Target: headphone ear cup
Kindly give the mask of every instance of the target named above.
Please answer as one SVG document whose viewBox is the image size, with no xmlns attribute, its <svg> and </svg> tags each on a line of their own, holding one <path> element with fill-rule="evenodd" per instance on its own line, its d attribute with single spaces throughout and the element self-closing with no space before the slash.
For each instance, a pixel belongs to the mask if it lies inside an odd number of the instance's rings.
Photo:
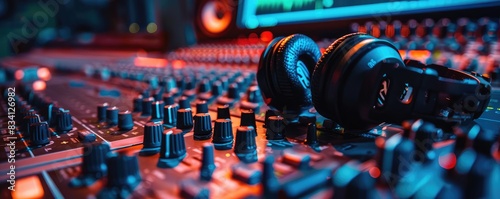
<svg viewBox="0 0 500 199">
<path fill-rule="evenodd" d="M 316 109 L 320 114 L 335 121 L 345 128 L 356 130 L 366 130 L 378 124 L 382 118 L 378 118 L 375 120 L 368 115 L 368 110 L 373 107 L 372 98 L 372 94 L 379 89 L 379 84 L 375 79 L 379 76 L 378 69 L 374 68 L 376 63 L 385 62 L 397 63 L 401 66 L 405 66 L 396 48 L 390 43 L 363 33 L 353 33 L 344 36 L 335 41 L 327 50 L 316 66 L 315 70 L 312 77 L 312 88 L 313 102 Z"/>
<path fill-rule="evenodd" d="M 312 103 L 310 87 L 310 77 L 315 66 L 321 55 L 319 48 L 313 40 L 306 36 L 301 34 L 293 34 L 278 41 L 271 47 L 266 48 L 267 55 L 263 57 L 263 65 L 259 64 L 259 70 L 257 74 L 259 86 L 263 85 L 268 87 L 271 95 L 267 95 L 266 98 L 272 98 L 268 104 L 281 111 L 285 109 L 291 109 L 295 110 L 307 107 L 311 107 Z M 261 69 L 266 75 L 260 73 Z"/>
<path fill-rule="evenodd" d="M 263 97 L 265 102 L 268 103 L 275 95 L 275 90 L 272 86 L 270 81 L 267 80 L 272 78 L 270 76 L 273 74 L 269 71 L 272 66 L 271 65 L 271 57 L 273 53 L 275 45 L 282 40 L 285 37 L 276 37 L 270 42 L 269 43 L 260 56 L 257 74 L 257 80 Z"/>
<path fill-rule="evenodd" d="M 344 58 L 344 52 L 340 52 L 342 51 L 341 46 L 347 40 L 354 37 L 358 37 L 362 35 L 368 36 L 364 33 L 352 33 L 343 36 L 337 39 L 327 48 L 318 62 L 313 72 L 311 81 L 312 87 L 312 98 L 315 109 L 323 116 L 334 120 L 339 123 L 340 119 L 336 116 L 339 116 L 338 111 L 336 111 L 338 103 L 338 94 L 334 93 L 325 93 L 325 87 L 331 86 L 338 87 L 338 81 L 343 74 L 338 73 L 334 73 L 336 67 L 343 67 L 337 65 L 340 59 Z M 330 95 L 332 100 L 333 101 L 324 101 L 328 97 L 325 95 Z M 333 77 L 333 82 L 331 82 Z M 331 76 L 335 75 L 335 77 Z"/>
</svg>

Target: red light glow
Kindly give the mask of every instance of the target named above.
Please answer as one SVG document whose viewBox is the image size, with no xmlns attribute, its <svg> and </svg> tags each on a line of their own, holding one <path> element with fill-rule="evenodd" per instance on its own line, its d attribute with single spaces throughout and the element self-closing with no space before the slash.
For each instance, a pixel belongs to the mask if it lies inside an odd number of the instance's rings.
<svg viewBox="0 0 500 199">
<path fill-rule="evenodd" d="M 16 80 L 22 80 L 24 76 L 24 71 L 21 70 L 17 70 L 14 75 Z"/>
<path fill-rule="evenodd" d="M 175 69 L 181 69 L 185 67 L 185 62 L 182 60 L 176 60 L 172 61 L 172 67 Z"/>
<path fill-rule="evenodd" d="M 45 68 L 39 68 L 37 71 L 37 76 L 42 80 L 47 81 L 51 79 L 51 74 L 49 69 Z"/>
<path fill-rule="evenodd" d="M 33 82 L 32 86 L 34 91 L 41 91 L 46 89 L 46 85 L 45 81 L 40 80 L 36 80 L 38 81 Z"/>
<path fill-rule="evenodd" d="M 158 58 L 139 57 L 136 57 L 134 60 L 134 65 L 140 67 L 145 67 L 158 68 L 165 67 L 167 64 L 168 63 L 166 59 Z"/>
<path fill-rule="evenodd" d="M 268 42 L 272 40 L 273 38 L 273 33 L 269 31 L 263 31 L 260 35 L 260 37 L 261 41 L 266 42 Z"/>
<path fill-rule="evenodd" d="M 439 157 L 438 161 L 440 166 L 445 169 L 449 170 L 454 168 L 456 166 L 456 162 L 457 160 L 455 154 L 451 153 L 448 154 L 444 155 L 443 155 Z"/>
<path fill-rule="evenodd" d="M 373 167 L 369 169 L 369 173 L 372 178 L 376 178 L 380 177 L 381 172 L 379 168 L 377 167 Z"/>
</svg>

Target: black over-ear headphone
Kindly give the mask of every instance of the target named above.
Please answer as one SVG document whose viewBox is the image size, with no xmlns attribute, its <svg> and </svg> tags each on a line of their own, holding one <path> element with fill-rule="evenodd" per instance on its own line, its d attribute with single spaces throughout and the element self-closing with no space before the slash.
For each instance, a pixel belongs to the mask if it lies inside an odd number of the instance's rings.
<svg viewBox="0 0 500 199">
<path fill-rule="evenodd" d="M 314 67 L 321 55 L 319 48 L 313 40 L 306 36 L 301 34 L 296 34 L 285 37 L 278 37 L 271 41 L 261 55 L 257 76 L 258 83 L 263 95 L 265 101 L 268 105 L 281 111 L 285 109 L 294 110 L 298 110 L 312 107 L 312 100 L 310 86 L 310 75 L 312 74 Z"/>
<path fill-rule="evenodd" d="M 408 60 L 404 62 L 393 44 L 388 41 L 376 38 L 364 33 L 352 33 L 339 38 L 328 47 L 317 63 L 312 74 L 310 85 L 305 80 L 310 80 L 300 72 L 304 68 L 311 72 L 319 51 L 317 45 L 310 39 L 303 35 L 297 34 L 282 38 L 277 38 L 273 40 L 262 54 L 257 75 L 259 85 L 267 104 L 280 110 L 286 107 L 308 106 L 311 101 L 318 112 L 323 116 L 331 119 L 345 128 L 353 130 L 366 130 L 375 126 L 382 122 L 400 123 L 404 120 L 420 118 L 438 122 L 447 122 L 458 123 L 478 118 L 486 108 L 490 98 L 491 87 L 488 78 L 474 73 L 468 73 L 433 64 L 425 65 L 416 61 Z"/>
</svg>

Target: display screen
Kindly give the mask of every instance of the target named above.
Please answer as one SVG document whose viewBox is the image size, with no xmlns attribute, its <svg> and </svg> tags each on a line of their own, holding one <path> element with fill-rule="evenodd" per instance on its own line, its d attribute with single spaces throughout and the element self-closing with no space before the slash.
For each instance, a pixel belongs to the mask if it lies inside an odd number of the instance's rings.
<svg viewBox="0 0 500 199">
<path fill-rule="evenodd" d="M 252 29 L 260 27 L 270 27 L 285 24 L 289 24 L 326 21 L 330 20 L 366 17 L 380 18 L 382 16 L 387 16 L 416 13 L 429 12 L 466 8 L 481 7 L 496 5 L 500 4 L 500 0 L 246 0 L 240 2 L 238 17 L 238 26 L 242 28 Z"/>
</svg>

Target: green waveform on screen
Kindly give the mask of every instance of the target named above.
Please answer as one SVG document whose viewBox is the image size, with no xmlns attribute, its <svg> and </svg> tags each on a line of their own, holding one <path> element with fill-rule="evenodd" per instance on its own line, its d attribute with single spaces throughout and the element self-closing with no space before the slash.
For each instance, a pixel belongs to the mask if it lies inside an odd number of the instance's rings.
<svg viewBox="0 0 500 199">
<path fill-rule="evenodd" d="M 273 13 L 286 12 L 295 11 L 308 10 L 321 9 L 325 8 L 332 7 L 334 3 L 334 0 L 257 0 L 257 14 L 264 14 Z"/>
</svg>

